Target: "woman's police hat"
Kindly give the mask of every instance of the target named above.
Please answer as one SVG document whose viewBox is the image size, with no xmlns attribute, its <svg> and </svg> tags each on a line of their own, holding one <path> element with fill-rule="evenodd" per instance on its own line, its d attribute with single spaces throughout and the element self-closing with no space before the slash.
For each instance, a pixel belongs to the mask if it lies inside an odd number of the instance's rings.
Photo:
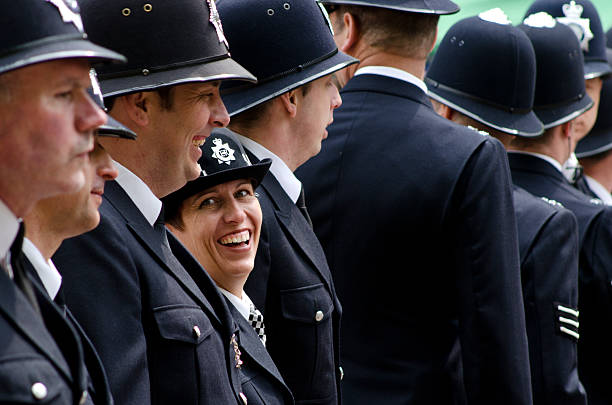
<svg viewBox="0 0 612 405">
<path fill-rule="evenodd" d="M 608 64 L 605 51 L 606 45 L 606 40 L 601 21 L 596 9 L 590 0 L 536 0 L 529 8 L 525 16 L 527 16 L 540 12 L 545 12 L 556 18 L 559 22 L 570 27 L 577 37 L 584 55 L 584 79 L 590 79 L 607 75 L 612 73 L 612 67 Z"/>
<path fill-rule="evenodd" d="M 427 73 L 425 81 L 429 90 L 430 97 L 490 127 L 506 133 L 528 137 L 538 136 L 543 133 L 543 126 L 533 111 L 533 107 L 536 79 L 536 59 L 532 44 L 525 33 L 512 25 L 501 9 L 494 9 L 476 16 L 461 20 L 450 28 L 441 42 Z"/>
<path fill-rule="evenodd" d="M 330 74 L 358 61 L 338 50 L 333 38 L 332 28 L 324 8 L 312 0 L 259 0 L 255 2 L 246 2 L 242 0 L 220 0 L 218 4 L 228 39 L 232 46 L 232 55 L 240 63 L 257 76 L 258 84 L 228 83 L 223 89 L 223 100 L 231 116 L 237 114 L 314 80 Z"/>
<path fill-rule="evenodd" d="M 553 17 L 544 12 L 540 12 L 530 16 L 519 26 L 527 35 L 531 41 L 535 51 L 537 68 L 534 107 L 535 113 L 547 129 L 560 125 L 577 117 L 592 107 L 593 103 L 585 89 L 583 65 L 583 57 L 579 43 L 573 31 L 565 25 L 557 22 Z"/>
<path fill-rule="evenodd" d="M 24 67 L 29 65 L 53 60 L 71 58 L 82 58 L 115 61 L 125 61 L 124 57 L 117 53 L 94 44 L 87 39 L 76 0 L 21 0 L 17 1 L 4 1 L 0 7 L 0 70 L 0 74 L 12 70 Z"/>
<path fill-rule="evenodd" d="M 455 3 L 448 0 L 320 0 L 320 2 L 326 5 L 342 5 L 340 4 L 383 8 L 405 12 L 422 13 L 442 15 L 452 14 L 458 12 L 461 8 Z"/>
<path fill-rule="evenodd" d="M 598 114 L 597 119 L 593 128 L 586 136 L 578 142 L 575 153 L 578 158 L 594 156 L 612 149 L 612 114 L 608 113 L 612 110 L 612 80 L 605 80 L 601 90 L 599 109 L 602 113 Z M 612 63 L 612 49 L 607 48 L 608 58 Z"/>
<path fill-rule="evenodd" d="M 215 80 L 238 79 L 255 81 L 255 77 L 231 59 L 227 42 L 214 0 L 120 0 L 80 0 L 83 20 L 93 41 L 116 49 L 128 57 L 128 63 L 120 66 L 103 66 L 97 68 L 102 90 L 105 97 L 121 95 L 141 91 L 149 91 L 166 86 Z"/>
<path fill-rule="evenodd" d="M 169 211 L 176 211 L 184 200 L 198 193 L 216 185 L 239 179 L 251 179 L 254 189 L 259 185 L 268 171 L 272 163 L 271 159 L 264 159 L 256 163 L 251 163 L 243 147 L 237 138 L 228 130 L 214 132 L 206 140 L 203 146 L 201 146 L 202 156 L 198 161 L 202 170 L 200 176 L 194 180 L 190 181 L 180 189 L 170 194 L 162 199 L 167 214 L 171 215 Z"/>
</svg>

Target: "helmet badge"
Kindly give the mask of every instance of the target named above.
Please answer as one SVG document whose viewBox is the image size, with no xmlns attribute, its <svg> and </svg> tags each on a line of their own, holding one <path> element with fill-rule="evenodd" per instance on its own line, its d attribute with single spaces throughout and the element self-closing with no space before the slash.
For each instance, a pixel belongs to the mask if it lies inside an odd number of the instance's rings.
<svg viewBox="0 0 612 405">
<path fill-rule="evenodd" d="M 235 160 L 234 153 L 235 151 L 229 147 L 228 143 L 223 143 L 221 139 L 216 138 L 212 140 L 215 146 L 211 147 L 213 152 L 212 157 L 217 159 L 218 163 L 221 164 L 226 163 L 224 164 L 230 165 L 230 161 Z"/>
<path fill-rule="evenodd" d="M 569 27 L 576 35 L 581 45 L 581 49 L 585 52 L 589 52 L 589 42 L 595 37 L 590 28 L 590 20 L 587 18 L 581 18 L 583 11 L 583 6 L 572 0 L 569 4 L 563 4 L 562 9 L 565 17 L 556 18 L 559 22 Z"/>
<path fill-rule="evenodd" d="M 217 35 L 219 39 L 219 43 L 223 43 L 229 48 L 228 42 L 224 34 L 221 21 L 220 16 L 216 7 L 215 0 L 207 0 L 208 5 L 210 11 L 209 22 L 212 23 L 215 28 Z"/>
<path fill-rule="evenodd" d="M 62 19 L 65 23 L 72 23 L 79 31 L 83 33 L 84 31 L 83 23 L 80 15 L 80 11 L 76 0 L 45 0 L 45 1 L 54 5 L 58 10 L 61 15 Z"/>
</svg>

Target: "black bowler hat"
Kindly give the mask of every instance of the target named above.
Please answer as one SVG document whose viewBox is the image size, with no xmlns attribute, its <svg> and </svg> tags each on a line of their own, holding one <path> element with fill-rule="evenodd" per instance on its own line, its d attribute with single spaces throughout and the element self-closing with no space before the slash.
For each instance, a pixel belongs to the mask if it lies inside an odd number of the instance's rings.
<svg viewBox="0 0 612 405">
<path fill-rule="evenodd" d="M 553 17 L 544 12 L 540 12 L 530 16 L 519 26 L 527 35 L 531 41 L 535 51 L 537 68 L 534 107 L 535 113 L 547 129 L 560 125 L 582 114 L 593 106 L 593 102 L 586 92 L 584 79 L 583 58 L 579 43 L 573 31 L 565 25 L 557 22 Z"/>
<path fill-rule="evenodd" d="M 137 134 L 119 122 L 109 115 L 107 115 L 107 122 L 97 129 L 97 136 L 122 138 L 133 140 L 137 138 Z M 90 69 L 90 77 L 92 86 L 88 90 L 89 95 L 100 108 L 106 112 L 107 110 L 104 104 L 103 98 L 95 69 Z"/>
<path fill-rule="evenodd" d="M 12 70 L 34 64 L 53 60 L 71 58 L 84 58 L 111 61 L 126 61 L 122 55 L 94 44 L 87 39 L 76 0 L 15 0 L 2 2 L 0 9 L 0 74 Z"/>
<path fill-rule="evenodd" d="M 256 163 L 251 163 L 243 147 L 237 138 L 229 131 L 218 131 L 209 136 L 201 148 L 202 156 L 198 161 L 202 170 L 201 175 L 194 180 L 190 181 L 180 189 L 163 198 L 164 205 L 178 207 L 182 201 L 198 193 L 216 185 L 239 179 L 251 179 L 254 189 L 258 186 L 268 171 L 272 163 L 271 159 L 264 159 Z"/>
<path fill-rule="evenodd" d="M 339 5 L 341 4 L 374 7 L 383 8 L 407 12 L 422 13 L 444 15 L 457 13 L 461 8 L 454 2 L 447 0 L 320 0 L 320 2 L 326 5 Z"/>
<path fill-rule="evenodd" d="M 543 126 L 533 111 L 533 107 L 536 78 L 536 58 L 532 44 L 524 32 L 513 26 L 500 9 L 494 9 L 476 16 L 461 20 L 450 28 L 441 42 L 427 73 L 425 81 L 428 87 L 430 97 L 490 127 L 506 133 L 528 137 L 540 136 L 543 132 Z"/>
<path fill-rule="evenodd" d="M 333 38 L 331 26 L 325 10 L 313 0 L 259 0 L 255 2 L 240 0 L 223 0 L 218 2 L 228 39 L 232 46 L 232 54 L 235 59 L 258 77 L 258 84 L 228 83 L 223 89 L 223 100 L 230 115 L 234 115 L 319 78 L 330 74 L 358 61 L 338 50 Z"/>
<path fill-rule="evenodd" d="M 556 18 L 561 23 L 570 27 L 579 40 L 581 48 L 584 54 L 584 79 L 590 79 L 611 74 L 612 72 L 612 67 L 608 64 L 605 51 L 606 45 L 606 40 L 599 15 L 595 7 L 590 0 L 536 0 L 529 8 L 525 16 L 528 16 L 540 12 L 545 12 Z"/>
<path fill-rule="evenodd" d="M 612 115 L 608 112 L 612 111 L 612 80 L 605 80 L 603 84 L 600 98 L 599 111 L 604 112 L 597 115 L 597 119 L 593 128 L 588 135 L 578 142 L 575 153 L 578 158 L 593 156 L 607 151 L 612 149 Z M 609 56 L 612 56 L 612 50 L 608 48 Z M 608 60 L 612 61 L 612 58 Z"/>
<path fill-rule="evenodd" d="M 214 0 L 80 0 L 84 22 L 92 39 L 100 43 L 118 50 L 128 57 L 128 63 L 120 66 L 102 66 L 97 69 L 104 97 L 121 95 L 139 91 L 148 91 L 167 86 L 195 82 L 202 82 L 215 80 L 236 79 L 255 81 L 255 77 L 230 58 L 229 49 L 217 11 Z"/>
</svg>

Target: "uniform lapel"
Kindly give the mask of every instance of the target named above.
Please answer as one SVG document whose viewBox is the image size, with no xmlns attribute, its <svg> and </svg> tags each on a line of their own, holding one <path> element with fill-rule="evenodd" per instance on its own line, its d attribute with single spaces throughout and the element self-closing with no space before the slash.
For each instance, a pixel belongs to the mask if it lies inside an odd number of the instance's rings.
<svg viewBox="0 0 612 405">
<path fill-rule="evenodd" d="M 221 322 L 219 318 L 208 301 L 183 266 L 173 254 L 162 247 L 163 243 L 159 234 L 151 225 L 142 214 L 123 189 L 114 181 L 110 181 L 105 184 L 106 190 L 104 196 L 105 199 L 114 206 L 127 222 L 127 226 L 135 237 L 152 256 L 156 258 L 161 267 L 170 273 L 186 290 L 192 294 L 197 300 L 210 313 L 211 318 Z M 172 238 L 170 232 L 168 232 L 168 239 Z"/>
</svg>

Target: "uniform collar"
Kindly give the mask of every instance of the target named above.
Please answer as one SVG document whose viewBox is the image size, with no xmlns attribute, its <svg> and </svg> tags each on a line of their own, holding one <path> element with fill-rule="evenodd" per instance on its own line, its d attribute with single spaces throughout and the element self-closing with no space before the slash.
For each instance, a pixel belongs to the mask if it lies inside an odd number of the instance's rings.
<svg viewBox="0 0 612 405">
<path fill-rule="evenodd" d="M 546 161 L 556 169 L 562 174 L 563 174 L 563 168 L 561 164 L 553 158 L 547 155 L 532 152 L 509 150 L 508 153 L 516 154 L 520 154 L 534 156 Z"/>
<path fill-rule="evenodd" d="M 29 239 L 24 238 L 22 250 L 26 257 L 30 261 L 42 282 L 45 289 L 51 298 L 54 300 L 61 286 L 62 278 L 56 267 L 51 260 L 45 260 L 42 254 L 34 244 Z"/>
<path fill-rule="evenodd" d="M 606 189 L 603 185 L 593 178 L 585 174 L 584 177 L 589 187 L 594 194 L 607 205 L 612 205 L 612 195 Z"/>
<path fill-rule="evenodd" d="M 249 319 L 251 305 L 253 305 L 251 300 L 243 290 L 242 293 L 242 298 L 237 297 L 228 291 L 220 287 L 217 287 L 222 294 L 227 298 L 243 317 L 248 321 Z"/>
<path fill-rule="evenodd" d="M 18 232 L 20 221 L 4 203 L 1 199 L 0 202 L 0 259 L 5 258 Z"/>
<path fill-rule="evenodd" d="M 258 143 L 246 137 L 234 132 L 244 147 L 252 153 L 260 160 L 266 158 L 270 158 L 272 161 L 270 171 L 278 181 L 283 189 L 292 201 L 296 203 L 301 192 L 302 184 L 282 159 Z"/>
<path fill-rule="evenodd" d="M 355 73 L 354 76 L 365 74 L 374 74 L 393 78 L 405 81 L 414 85 L 421 89 L 426 95 L 428 91 L 427 87 L 424 82 L 424 81 L 413 75 L 403 70 L 391 67 L 383 66 L 367 66 L 359 68 Z"/>
<path fill-rule="evenodd" d="M 118 176 L 115 180 L 123 189 L 139 210 L 151 225 L 153 226 L 161 211 L 162 203 L 153 193 L 146 183 L 128 169 L 114 160 L 113 162 L 118 172 Z"/>
</svg>

